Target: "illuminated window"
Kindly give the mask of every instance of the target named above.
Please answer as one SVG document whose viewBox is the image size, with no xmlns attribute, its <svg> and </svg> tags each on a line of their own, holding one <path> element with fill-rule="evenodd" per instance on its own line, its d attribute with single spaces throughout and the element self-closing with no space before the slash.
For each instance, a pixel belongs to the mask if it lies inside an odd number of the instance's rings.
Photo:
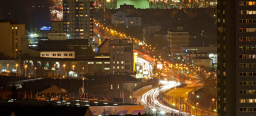
<svg viewBox="0 0 256 116">
<path fill-rule="evenodd" d="M 104 64 L 110 64 L 110 62 L 104 62 Z"/>
<path fill-rule="evenodd" d="M 113 66 L 113 69 L 115 69 L 115 66 Z"/>
<path fill-rule="evenodd" d="M 78 17 L 78 15 L 75 16 Z"/>
<path fill-rule="evenodd" d="M 94 64 L 94 62 L 88 62 L 88 64 Z"/>
<path fill-rule="evenodd" d="M 102 62 L 96 62 L 96 64 L 102 64 Z"/>
<path fill-rule="evenodd" d="M 17 29 L 17 27 L 14 28 Z"/>
<path fill-rule="evenodd" d="M 14 27 L 11 28 L 14 29 Z"/>
<path fill-rule="evenodd" d="M 80 7 L 80 9 L 83 9 L 83 7 Z"/>
<path fill-rule="evenodd" d="M 133 24 L 133 21 L 129 22 L 132 24 Z"/>
<path fill-rule="evenodd" d="M 125 61 L 121 61 L 121 64 L 125 63 L 123 62 Z"/>
<path fill-rule="evenodd" d="M 110 0 L 106 0 L 106 2 L 110 2 Z"/>
<path fill-rule="evenodd" d="M 80 31 L 84 31 L 84 29 L 80 29 Z"/>
<path fill-rule="evenodd" d="M 117 64 L 119 64 L 119 61 L 117 61 Z"/>
<path fill-rule="evenodd" d="M 119 66 L 117 66 L 117 69 L 119 69 Z"/>
<path fill-rule="evenodd" d="M 81 17 L 83 17 L 83 15 L 78 15 Z"/>
<path fill-rule="evenodd" d="M 122 66 L 122 69 L 124 69 L 124 66 Z"/>
<path fill-rule="evenodd" d="M 111 89 L 113 89 L 113 85 L 111 83 Z"/>
<path fill-rule="evenodd" d="M 78 9 L 78 7 L 75 8 Z"/>
<path fill-rule="evenodd" d="M 110 68 L 104 68 L 104 70 L 110 70 Z"/>
</svg>

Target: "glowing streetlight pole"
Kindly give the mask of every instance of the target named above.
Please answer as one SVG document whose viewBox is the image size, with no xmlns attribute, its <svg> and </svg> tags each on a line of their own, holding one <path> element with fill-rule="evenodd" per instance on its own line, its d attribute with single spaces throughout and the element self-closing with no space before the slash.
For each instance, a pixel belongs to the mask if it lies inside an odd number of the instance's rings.
<svg viewBox="0 0 256 116">
<path fill-rule="evenodd" d="M 26 71 L 27 65 L 25 65 L 25 78 L 26 76 Z"/>
<path fill-rule="evenodd" d="M 73 69 L 73 73 L 74 71 L 75 65 L 72 65 Z"/>
<path fill-rule="evenodd" d="M 63 78 L 65 75 L 65 69 L 66 65 L 64 63 L 63 67 L 64 69 L 63 74 Z"/>
<path fill-rule="evenodd" d="M 56 65 L 55 63 L 54 65 L 54 79 L 55 77 L 55 71 L 56 67 L 55 69 Z"/>
<path fill-rule="evenodd" d="M 36 73 L 37 67 L 33 68 L 35 69 L 35 79 L 36 77 Z"/>
<path fill-rule="evenodd" d="M 17 76 L 17 70 L 18 64 L 14 65 L 16 66 L 16 78 Z"/>
</svg>

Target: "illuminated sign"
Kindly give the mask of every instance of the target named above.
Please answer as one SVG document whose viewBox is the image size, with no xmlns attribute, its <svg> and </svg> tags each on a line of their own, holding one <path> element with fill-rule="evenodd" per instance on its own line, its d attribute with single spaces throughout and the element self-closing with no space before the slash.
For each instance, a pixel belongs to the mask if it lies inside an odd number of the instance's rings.
<svg viewBox="0 0 256 116">
<path fill-rule="evenodd" d="M 148 74 L 148 71 L 143 71 L 143 74 Z"/>
<path fill-rule="evenodd" d="M 106 2 L 110 2 L 110 0 L 106 0 Z"/>
<path fill-rule="evenodd" d="M 138 60 L 138 53 L 134 53 L 134 62 L 137 62 Z"/>
<path fill-rule="evenodd" d="M 143 74 L 136 74 L 136 78 L 143 78 Z"/>
<path fill-rule="evenodd" d="M 51 30 L 51 27 L 42 26 L 44 27 L 40 28 L 40 30 L 44 30 L 47 31 Z"/>
</svg>

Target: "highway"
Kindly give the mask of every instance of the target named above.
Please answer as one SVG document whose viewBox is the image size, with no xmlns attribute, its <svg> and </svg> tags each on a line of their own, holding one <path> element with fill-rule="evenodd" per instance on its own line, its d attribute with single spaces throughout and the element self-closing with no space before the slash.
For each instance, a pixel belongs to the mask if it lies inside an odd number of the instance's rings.
<svg viewBox="0 0 256 116">
<path fill-rule="evenodd" d="M 172 113 L 179 113 L 184 115 L 182 116 L 187 116 L 190 114 L 183 112 L 179 112 L 179 110 L 174 109 L 167 106 L 161 103 L 158 99 L 159 93 L 165 92 L 166 91 L 172 88 L 176 88 L 174 87 L 180 85 L 180 83 L 179 82 L 171 81 L 160 81 L 161 84 L 163 84 L 162 86 L 154 88 L 150 90 L 144 94 L 142 95 L 141 100 L 142 104 L 148 109 L 150 109 L 154 111 L 154 113 L 164 114 L 169 113 L 169 114 Z"/>
<path fill-rule="evenodd" d="M 191 113 L 191 111 L 193 115 L 200 116 L 217 116 L 217 114 L 212 112 L 205 108 L 199 107 L 199 104 L 190 104 L 192 103 L 188 101 L 188 93 L 192 91 L 197 88 L 199 88 L 193 85 L 188 85 L 188 86 L 180 88 L 172 89 L 170 89 L 164 93 L 163 100 L 164 101 L 169 104 L 174 108 L 180 111 L 180 112 L 184 112 Z"/>
</svg>

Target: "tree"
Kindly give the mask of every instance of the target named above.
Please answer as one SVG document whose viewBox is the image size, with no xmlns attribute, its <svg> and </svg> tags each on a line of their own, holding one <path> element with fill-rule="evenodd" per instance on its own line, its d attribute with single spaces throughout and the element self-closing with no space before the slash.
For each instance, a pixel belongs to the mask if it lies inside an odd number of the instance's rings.
<svg viewBox="0 0 256 116">
<path fill-rule="evenodd" d="M 214 97 L 215 99 L 217 97 L 217 93 L 216 95 L 217 91 L 216 86 L 217 86 L 216 79 L 210 78 L 206 78 L 208 79 L 204 79 L 206 80 L 202 83 L 204 83 L 203 87 L 205 92 Z"/>
</svg>

